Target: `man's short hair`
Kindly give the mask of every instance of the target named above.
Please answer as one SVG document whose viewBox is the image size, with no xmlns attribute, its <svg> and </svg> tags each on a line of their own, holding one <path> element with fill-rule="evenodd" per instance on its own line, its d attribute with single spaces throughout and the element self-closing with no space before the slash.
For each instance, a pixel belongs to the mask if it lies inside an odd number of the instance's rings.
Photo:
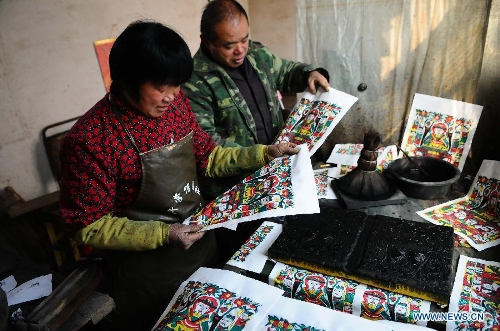
<svg viewBox="0 0 500 331">
<path fill-rule="evenodd" d="M 244 15 L 248 22 L 248 16 L 244 8 L 237 1 L 233 0 L 212 0 L 206 5 L 202 14 L 200 29 L 201 35 L 208 39 L 210 41 L 215 41 L 218 37 L 215 31 L 216 25 L 226 20 Z"/>
</svg>

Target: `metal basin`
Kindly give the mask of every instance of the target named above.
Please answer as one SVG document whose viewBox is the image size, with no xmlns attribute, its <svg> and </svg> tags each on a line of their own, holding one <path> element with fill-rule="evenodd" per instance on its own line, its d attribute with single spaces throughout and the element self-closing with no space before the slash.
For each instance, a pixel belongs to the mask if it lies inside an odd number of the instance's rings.
<svg viewBox="0 0 500 331">
<path fill-rule="evenodd" d="M 421 167 L 429 176 L 425 175 L 418 167 L 406 158 L 397 159 L 391 162 L 388 168 L 391 174 L 395 179 L 396 184 L 403 193 L 407 196 L 414 198 L 427 200 L 441 198 L 445 196 L 449 190 L 452 184 L 456 182 L 460 176 L 460 172 L 458 168 L 451 164 L 443 160 L 430 157 L 411 157 L 413 161 Z"/>
</svg>

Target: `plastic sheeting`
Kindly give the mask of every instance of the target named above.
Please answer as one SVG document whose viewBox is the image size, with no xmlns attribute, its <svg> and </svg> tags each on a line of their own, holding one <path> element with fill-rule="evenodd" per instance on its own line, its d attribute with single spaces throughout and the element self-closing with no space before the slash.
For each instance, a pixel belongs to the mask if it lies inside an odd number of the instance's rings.
<svg viewBox="0 0 500 331">
<path fill-rule="evenodd" d="M 297 10 L 297 60 L 324 66 L 330 73 L 330 83 L 334 88 L 359 97 L 358 101 L 333 132 L 320 151 L 320 156 L 328 156 L 336 143 L 362 142 L 364 132 L 372 127 L 381 134 L 383 144 L 400 143 L 414 94 L 419 93 L 473 103 L 481 70 L 486 31 L 491 0 L 296 0 Z M 366 90 L 358 91 L 360 83 L 366 84 Z"/>
</svg>

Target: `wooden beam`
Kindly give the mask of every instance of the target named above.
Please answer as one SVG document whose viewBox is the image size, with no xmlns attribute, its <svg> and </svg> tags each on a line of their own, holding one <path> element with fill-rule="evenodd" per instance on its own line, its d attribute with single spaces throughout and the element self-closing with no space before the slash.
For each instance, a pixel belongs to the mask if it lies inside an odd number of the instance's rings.
<svg viewBox="0 0 500 331">
<path fill-rule="evenodd" d="M 8 214 L 10 218 L 14 218 L 25 214 L 42 208 L 56 203 L 59 201 L 60 191 L 56 191 L 24 202 L 17 203 L 13 205 L 8 208 Z"/>
</svg>

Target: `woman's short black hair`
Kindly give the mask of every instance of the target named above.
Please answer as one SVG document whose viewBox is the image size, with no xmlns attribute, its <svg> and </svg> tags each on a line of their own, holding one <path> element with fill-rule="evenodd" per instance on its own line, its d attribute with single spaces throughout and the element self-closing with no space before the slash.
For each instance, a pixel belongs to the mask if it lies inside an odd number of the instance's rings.
<svg viewBox="0 0 500 331">
<path fill-rule="evenodd" d="M 230 19 L 234 17 L 239 17 L 240 15 L 244 15 L 248 23 L 248 16 L 244 8 L 237 1 L 233 0 L 212 0 L 206 5 L 202 14 L 200 29 L 201 34 L 205 37 L 211 42 L 216 41 L 218 37 L 215 31 L 216 25 L 223 21 Z"/>
<path fill-rule="evenodd" d="M 112 83 L 111 90 L 116 93 L 126 92 L 136 102 L 139 98 L 139 92 L 141 85 L 148 82 L 154 85 L 166 85 L 177 86 L 186 82 L 191 76 L 193 69 L 193 64 L 190 51 L 186 43 L 180 35 L 169 27 L 157 22 L 145 20 L 139 20 L 131 23 L 116 39 L 110 52 L 109 59 L 110 72 Z"/>
</svg>

